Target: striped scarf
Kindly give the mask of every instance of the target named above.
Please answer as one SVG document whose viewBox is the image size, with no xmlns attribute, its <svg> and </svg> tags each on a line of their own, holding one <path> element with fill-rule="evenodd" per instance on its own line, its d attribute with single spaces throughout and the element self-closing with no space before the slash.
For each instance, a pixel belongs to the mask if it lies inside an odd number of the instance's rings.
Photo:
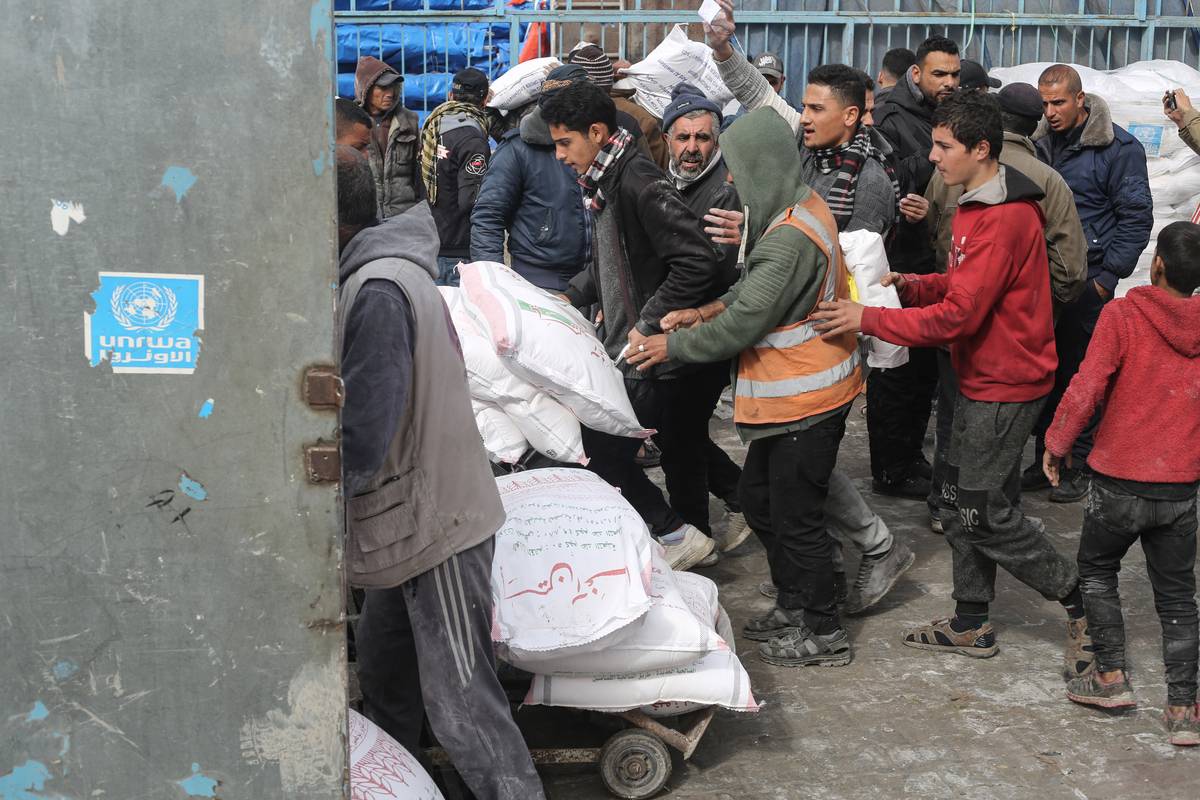
<svg viewBox="0 0 1200 800">
<path fill-rule="evenodd" d="M 437 107 L 430 113 L 421 130 L 420 167 L 422 180 L 425 186 L 428 200 L 431 207 L 437 203 L 437 162 L 441 148 L 438 143 L 441 117 L 448 115 L 463 114 L 472 117 L 486 134 L 489 128 L 489 123 L 485 110 L 473 104 L 456 101 L 447 101 Z"/>
<path fill-rule="evenodd" d="M 870 158 L 876 158 L 883 166 L 892 184 L 894 197 L 894 213 L 893 224 L 898 218 L 898 203 L 900 189 L 893 167 L 871 141 L 867 126 L 860 126 L 855 136 L 848 142 L 835 148 L 814 149 L 812 153 L 821 172 L 826 174 L 835 169 L 838 173 L 825 199 L 828 207 L 836 220 L 839 231 L 843 230 L 853 216 L 856 186 L 861 166 Z"/>
<path fill-rule="evenodd" d="M 601 179 L 610 165 L 618 160 L 633 139 L 631 134 L 624 128 L 618 128 L 597 154 L 592 164 L 578 181 L 583 190 L 585 208 L 598 213 L 604 208 L 606 202 L 599 185 Z"/>
</svg>

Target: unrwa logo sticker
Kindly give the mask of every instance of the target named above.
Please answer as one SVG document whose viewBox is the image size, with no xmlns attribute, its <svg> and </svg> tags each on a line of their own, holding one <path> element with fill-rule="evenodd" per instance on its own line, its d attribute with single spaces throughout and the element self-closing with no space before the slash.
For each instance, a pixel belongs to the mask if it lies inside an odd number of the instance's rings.
<svg viewBox="0 0 1200 800">
<path fill-rule="evenodd" d="M 97 304 L 95 312 L 85 314 L 85 352 L 92 367 L 108 359 L 114 372 L 137 373 L 193 374 L 201 344 L 196 332 L 204 328 L 204 276 L 198 275 L 100 272 L 99 277 L 100 287 L 91 295 Z"/>
</svg>

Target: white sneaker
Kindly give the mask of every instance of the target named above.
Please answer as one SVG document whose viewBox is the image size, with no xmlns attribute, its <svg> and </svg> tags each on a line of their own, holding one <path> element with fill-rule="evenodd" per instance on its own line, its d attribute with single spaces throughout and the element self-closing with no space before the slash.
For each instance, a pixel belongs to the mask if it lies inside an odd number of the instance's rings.
<svg viewBox="0 0 1200 800">
<path fill-rule="evenodd" d="M 718 546 L 721 553 L 728 553 L 746 541 L 752 532 L 742 512 L 729 512 L 727 519 L 726 532 L 720 540 Z"/>
<path fill-rule="evenodd" d="M 681 541 L 671 544 L 660 541 L 666 552 L 666 560 L 673 570 L 684 571 L 696 566 L 716 550 L 716 543 L 710 538 L 693 526 L 685 524 L 683 528 L 684 535 Z"/>
</svg>

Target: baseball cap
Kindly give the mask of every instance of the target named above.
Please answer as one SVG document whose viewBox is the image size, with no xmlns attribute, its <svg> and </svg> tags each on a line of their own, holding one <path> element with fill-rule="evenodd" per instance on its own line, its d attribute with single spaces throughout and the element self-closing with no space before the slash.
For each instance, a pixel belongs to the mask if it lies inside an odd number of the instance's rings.
<svg viewBox="0 0 1200 800">
<path fill-rule="evenodd" d="M 453 76 L 451 90 L 456 96 L 465 95 L 482 98 L 487 95 L 489 83 L 487 76 L 478 69 L 468 67 L 459 71 Z"/>
<path fill-rule="evenodd" d="M 403 76 L 397 72 L 389 70 L 383 72 L 376 81 L 374 85 L 379 87 L 384 88 L 398 82 L 403 82 Z"/>
<path fill-rule="evenodd" d="M 1000 80 L 989 76 L 981 64 L 971 60 L 963 59 L 961 63 L 960 80 L 960 88 L 964 90 L 980 89 L 985 87 L 997 89 L 1002 85 Z"/>
<path fill-rule="evenodd" d="M 1030 84 L 1015 82 L 1004 86 L 997 95 L 998 102 L 1002 111 L 1014 115 L 1031 119 L 1039 119 L 1043 114 L 1043 108 L 1041 95 L 1035 87 Z"/>
<path fill-rule="evenodd" d="M 783 72 L 784 66 L 782 61 L 775 53 L 765 52 L 755 57 L 753 61 L 753 65 L 761 74 L 779 79 L 783 77 Z"/>
</svg>

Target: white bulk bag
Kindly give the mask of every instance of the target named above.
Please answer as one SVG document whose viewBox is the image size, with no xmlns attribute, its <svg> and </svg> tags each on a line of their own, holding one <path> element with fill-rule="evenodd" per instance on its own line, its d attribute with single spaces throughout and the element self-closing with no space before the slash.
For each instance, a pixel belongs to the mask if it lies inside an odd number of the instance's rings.
<svg viewBox="0 0 1200 800">
<path fill-rule="evenodd" d="M 639 708 L 643 713 L 656 718 L 674 717 L 693 712 L 705 706 L 701 703 L 682 701 L 662 701 Z M 717 616 L 715 624 L 716 631 L 731 651 L 736 653 L 736 643 L 732 623 L 727 613 L 723 607 L 716 604 Z"/>
<path fill-rule="evenodd" d="M 527 61 L 514 65 L 491 84 L 491 99 L 486 103 L 489 107 L 504 111 L 516 109 L 528 103 L 540 94 L 541 85 L 549 71 L 562 64 L 554 57 L 544 57 Z"/>
<path fill-rule="evenodd" d="M 644 522 L 618 491 L 592 473 L 578 468 L 536 469 L 495 479 L 506 514 L 505 523 L 496 534 L 492 571 L 494 621 L 492 639 L 503 644 L 512 659 L 536 658 L 538 653 L 594 643 L 640 619 L 651 607 L 649 594 L 653 543 Z"/>
<path fill-rule="evenodd" d="M 528 441 L 510 418 L 499 408 L 472 397 L 472 406 L 477 427 L 489 456 L 493 462 L 507 464 L 516 464 L 529 448 Z"/>
<path fill-rule="evenodd" d="M 443 800 L 443 796 L 433 781 L 420 764 L 406 749 L 373 723 L 354 710 L 350 708 L 348 731 L 350 754 L 350 780 L 351 800 Z"/>
<path fill-rule="evenodd" d="M 474 317 L 487 330 L 493 347 L 510 371 L 548 393 L 572 411 L 581 423 L 593 429 L 619 436 L 644 438 L 653 433 L 639 425 L 627 395 L 622 375 L 605 351 L 592 326 L 572 307 L 560 298 L 533 285 L 504 265 L 489 262 L 459 265 L 463 297 Z"/>
<path fill-rule="evenodd" d="M 734 98 L 722 79 L 710 48 L 704 43 L 688 39 L 685 25 L 676 25 L 658 46 L 643 60 L 623 71 L 624 78 L 615 85 L 619 89 L 634 89 L 636 102 L 655 116 L 661 118 L 671 98 L 672 91 L 681 82 L 691 83 L 703 92 L 706 97 L 720 105 L 726 105 Z"/>
<path fill-rule="evenodd" d="M 712 619 L 701 621 L 705 608 L 710 613 L 716 602 L 717 589 L 712 581 L 702 576 L 673 571 L 657 551 L 653 559 L 651 581 L 651 607 L 642 619 L 631 625 L 625 635 L 599 649 L 591 648 L 559 650 L 529 654 L 524 658 L 507 654 L 501 655 L 516 666 L 534 673 L 551 674 L 633 673 L 679 667 L 692 663 L 713 650 L 724 648 L 726 643 L 715 632 Z M 702 609 L 700 618 L 692 609 Z"/>
<path fill-rule="evenodd" d="M 855 283 L 859 300 L 863 305 L 893 308 L 902 307 L 895 286 L 883 287 L 879 281 L 890 271 L 882 237 L 877 233 L 861 230 L 839 234 L 839 240 L 847 268 Z M 883 341 L 873 336 L 866 336 L 867 364 L 873 368 L 895 368 L 907 363 L 909 359 L 908 348 Z"/>
</svg>

